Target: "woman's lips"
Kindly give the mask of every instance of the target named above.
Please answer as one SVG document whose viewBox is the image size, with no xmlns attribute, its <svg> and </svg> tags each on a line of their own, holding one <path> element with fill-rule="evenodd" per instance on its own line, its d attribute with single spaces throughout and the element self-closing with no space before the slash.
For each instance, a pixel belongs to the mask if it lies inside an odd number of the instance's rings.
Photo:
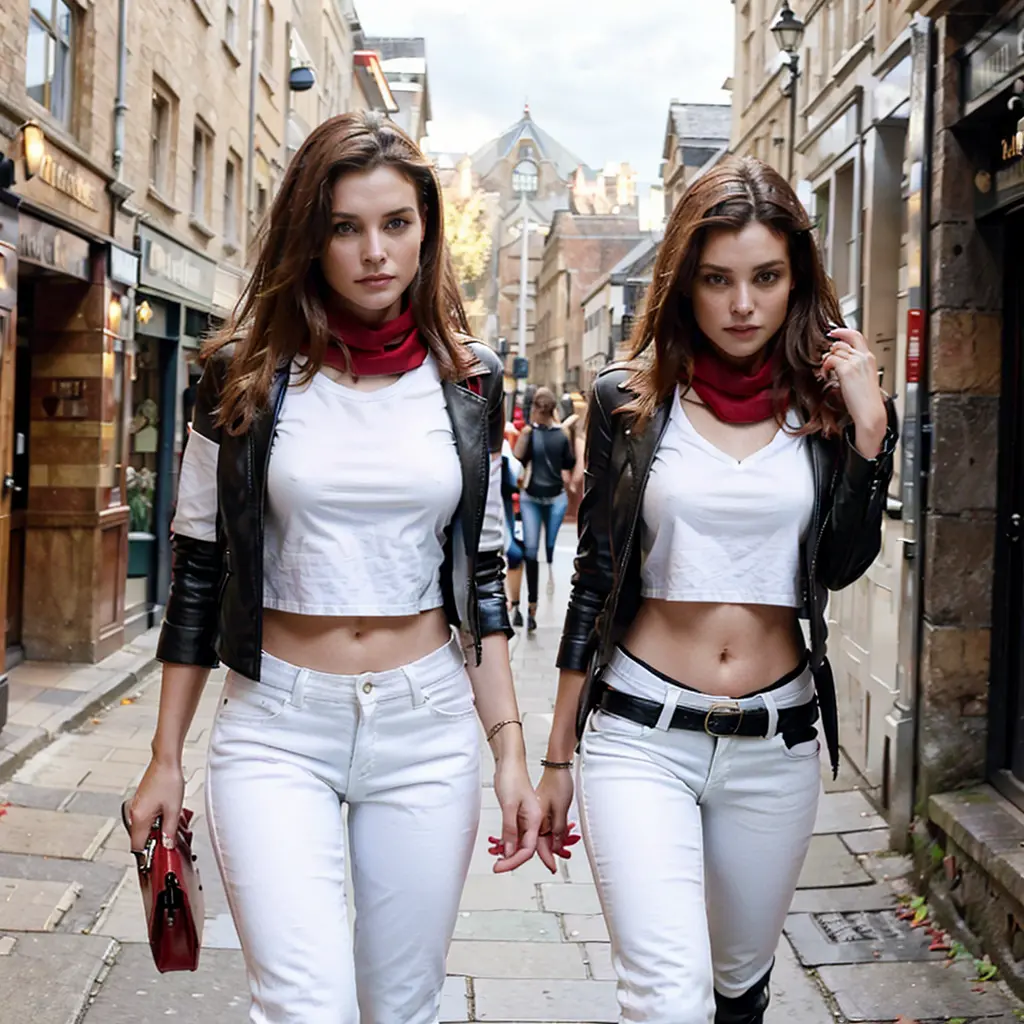
<svg viewBox="0 0 1024 1024">
<path fill-rule="evenodd" d="M 355 282 L 365 287 L 378 289 L 386 287 L 394 281 L 394 276 L 382 275 L 380 276 L 366 277 Z"/>
<path fill-rule="evenodd" d="M 726 328 L 728 332 L 744 337 L 756 333 L 760 328 L 755 325 L 746 325 L 742 326 L 737 326 Z"/>
</svg>

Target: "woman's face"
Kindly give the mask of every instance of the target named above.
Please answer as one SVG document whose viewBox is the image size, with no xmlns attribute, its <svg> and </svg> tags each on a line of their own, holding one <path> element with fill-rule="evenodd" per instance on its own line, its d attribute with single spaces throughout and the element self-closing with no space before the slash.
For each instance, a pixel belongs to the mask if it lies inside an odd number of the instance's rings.
<svg viewBox="0 0 1024 1024">
<path fill-rule="evenodd" d="M 418 269 L 425 224 L 415 184 L 393 167 L 381 166 L 371 171 L 347 173 L 336 182 L 332 191 L 332 221 L 329 239 L 321 260 L 324 277 L 342 305 L 355 316 L 369 324 L 382 323 L 400 314 L 402 296 L 413 280 Z"/>
<path fill-rule="evenodd" d="M 692 301 L 695 318 L 702 333 L 726 360 L 748 369 L 755 368 L 761 361 L 767 345 L 785 322 L 793 279 L 786 238 L 760 223 L 754 222 L 737 231 L 721 229 L 711 232 L 705 242 L 692 288 Z"/>
</svg>

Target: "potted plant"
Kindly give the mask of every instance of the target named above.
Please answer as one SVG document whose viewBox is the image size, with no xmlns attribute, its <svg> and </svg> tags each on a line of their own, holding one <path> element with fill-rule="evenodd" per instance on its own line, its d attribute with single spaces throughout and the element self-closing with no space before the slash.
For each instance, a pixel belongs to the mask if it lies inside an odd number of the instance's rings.
<svg viewBox="0 0 1024 1024">
<path fill-rule="evenodd" d="M 152 553 L 156 538 L 151 529 L 155 483 L 155 473 L 145 468 L 139 470 L 129 466 L 126 473 L 126 496 L 130 515 L 128 540 L 129 544 L 128 577 L 143 577 L 148 575 L 152 564 Z"/>
</svg>

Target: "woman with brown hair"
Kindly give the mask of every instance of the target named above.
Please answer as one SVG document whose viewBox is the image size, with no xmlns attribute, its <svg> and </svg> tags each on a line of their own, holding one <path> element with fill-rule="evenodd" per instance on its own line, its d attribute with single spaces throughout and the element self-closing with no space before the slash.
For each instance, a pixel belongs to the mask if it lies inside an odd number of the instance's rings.
<svg viewBox="0 0 1024 1024">
<path fill-rule="evenodd" d="M 633 335 L 633 363 L 605 370 L 596 382 L 589 411 L 586 478 L 576 570 L 558 658 L 561 673 L 553 726 L 538 792 L 545 817 L 538 851 L 550 868 L 565 849 L 574 746 L 580 743 L 576 787 L 585 841 L 610 932 L 622 1020 L 655 1024 L 761 1024 L 773 958 L 812 832 L 821 782 L 816 721 L 820 715 L 833 773 L 839 768 L 835 688 L 826 656 L 826 593 L 850 585 L 877 555 L 896 436 L 895 414 L 879 387 L 875 359 L 859 332 L 842 327 L 838 302 L 821 265 L 810 224 L 794 192 L 777 172 L 753 159 L 722 163 L 691 186 L 671 215 L 642 320 Z M 809 620 L 809 650 L 798 619 Z"/>
<path fill-rule="evenodd" d="M 139 849 L 158 815 L 165 837 L 174 836 L 183 798 L 182 747 L 211 666 L 222 660 L 229 670 L 211 735 L 206 791 L 211 837 L 246 960 L 254 1024 L 428 1024 L 437 1021 L 447 952 L 477 830 L 480 802 L 477 715 L 495 752 L 495 788 L 505 824 L 495 871 L 512 870 L 533 855 L 540 812 L 529 782 L 508 653 L 509 624 L 503 589 L 501 470 L 503 383 L 500 363 L 489 349 L 464 337 L 465 323 L 445 246 L 440 188 L 429 163 L 402 130 L 375 115 L 347 113 L 315 128 L 291 162 L 262 234 L 258 258 L 234 325 L 209 348 L 182 470 L 174 530 L 174 574 L 157 656 L 165 663 L 153 758 L 131 805 L 133 846 Z M 346 911 L 346 872 L 352 881 L 357 919 L 353 946 Z"/>
</svg>

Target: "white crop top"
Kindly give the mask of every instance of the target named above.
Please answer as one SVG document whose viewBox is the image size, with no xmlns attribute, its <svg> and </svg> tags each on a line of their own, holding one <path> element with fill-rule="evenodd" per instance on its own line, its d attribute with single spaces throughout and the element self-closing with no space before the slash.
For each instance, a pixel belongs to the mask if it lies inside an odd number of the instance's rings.
<svg viewBox="0 0 1024 1024">
<path fill-rule="evenodd" d="M 445 531 L 460 500 L 462 484 L 460 465 L 436 365 L 431 355 L 422 365 L 383 389 L 367 392 L 336 383 L 321 372 L 305 387 L 294 386 L 300 368 L 293 366 L 291 386 L 285 395 L 269 460 L 264 556 L 264 607 L 307 615 L 394 616 L 414 614 L 444 605 L 440 582 Z"/>
<path fill-rule="evenodd" d="M 800 547 L 811 521 L 814 499 L 813 475 L 805 440 L 779 430 L 769 444 L 740 462 L 715 447 L 696 430 L 683 410 L 678 388 L 669 422 L 656 454 L 642 503 L 642 596 L 673 601 L 754 604 L 800 607 Z M 791 410 L 788 422 L 795 427 L 801 422 Z"/>
</svg>

